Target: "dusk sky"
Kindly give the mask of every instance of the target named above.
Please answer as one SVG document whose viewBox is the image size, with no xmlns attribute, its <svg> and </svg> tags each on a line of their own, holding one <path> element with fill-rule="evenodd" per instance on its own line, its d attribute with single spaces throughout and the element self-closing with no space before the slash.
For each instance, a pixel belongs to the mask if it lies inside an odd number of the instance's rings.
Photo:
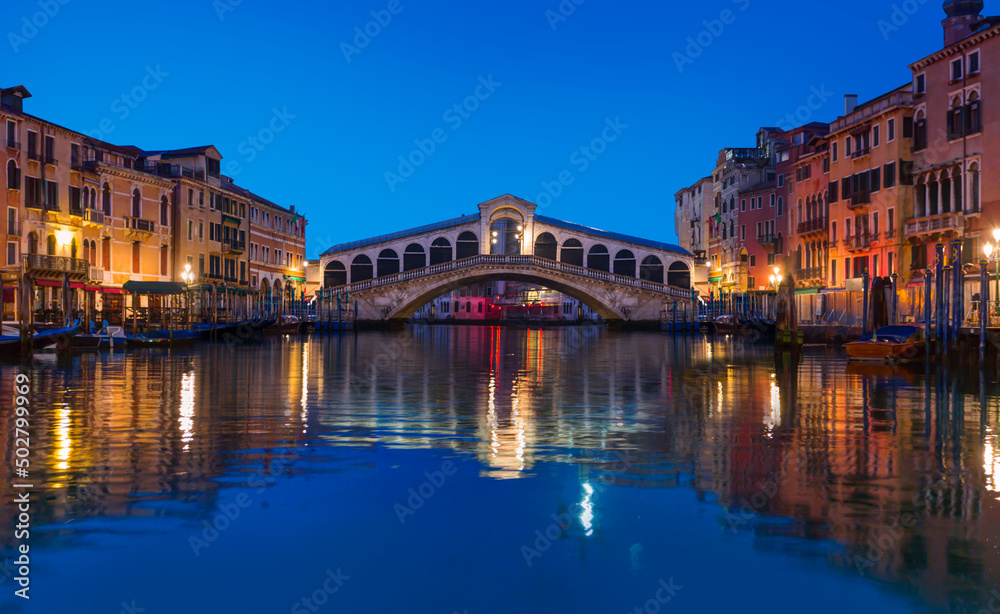
<svg viewBox="0 0 1000 614">
<path fill-rule="evenodd" d="M 820 91 L 826 100 L 801 120 L 830 121 L 843 111 L 843 94 L 856 93 L 864 101 L 909 81 L 908 64 L 942 47 L 940 1 L 841 0 L 831 3 L 778 0 L 712 0 L 688 3 L 591 0 L 475 2 L 404 0 L 355 0 L 339 3 L 278 3 L 255 0 L 186 0 L 164 3 L 5 0 L 3 12 L 4 45 L 0 45 L 0 86 L 25 85 L 34 97 L 25 103 L 25 112 L 117 144 L 157 149 L 213 144 L 223 153 L 223 171 L 243 186 L 284 206 L 294 205 L 309 218 L 307 257 L 314 258 L 328 246 L 477 212 L 476 204 L 508 192 L 539 204 L 542 215 L 674 243 L 673 193 L 710 173 L 720 147 L 753 145 L 758 126 L 781 124 Z M 401 168 L 400 155 L 417 163 Z M 999 8 L 988 1 L 984 15 Z"/>
</svg>

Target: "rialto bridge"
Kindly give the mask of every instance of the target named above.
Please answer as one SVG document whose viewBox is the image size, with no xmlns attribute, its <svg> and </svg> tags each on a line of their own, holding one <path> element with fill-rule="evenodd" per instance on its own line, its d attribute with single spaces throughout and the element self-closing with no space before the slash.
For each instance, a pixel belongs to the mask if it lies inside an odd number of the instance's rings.
<svg viewBox="0 0 1000 614">
<path fill-rule="evenodd" d="M 479 213 L 396 233 L 334 246 L 322 253 L 320 260 L 324 288 L 339 294 L 347 292 L 362 321 L 406 320 L 431 299 L 465 286 L 495 280 L 519 281 L 555 289 L 588 305 L 608 321 L 658 321 L 663 310 L 676 301 L 692 301 L 691 278 L 693 255 L 677 246 L 596 229 L 535 214 L 537 205 L 508 194 L 478 205 Z"/>
</svg>

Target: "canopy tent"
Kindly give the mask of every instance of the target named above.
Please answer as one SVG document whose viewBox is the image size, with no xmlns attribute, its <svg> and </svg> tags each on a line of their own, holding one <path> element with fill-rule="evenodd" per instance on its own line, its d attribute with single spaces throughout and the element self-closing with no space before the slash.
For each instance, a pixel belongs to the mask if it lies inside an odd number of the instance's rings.
<svg viewBox="0 0 1000 614">
<path fill-rule="evenodd" d="M 123 289 L 127 292 L 135 294 L 181 294 L 186 293 L 189 289 L 187 285 L 181 282 L 156 282 L 128 281 L 123 285 Z"/>
</svg>

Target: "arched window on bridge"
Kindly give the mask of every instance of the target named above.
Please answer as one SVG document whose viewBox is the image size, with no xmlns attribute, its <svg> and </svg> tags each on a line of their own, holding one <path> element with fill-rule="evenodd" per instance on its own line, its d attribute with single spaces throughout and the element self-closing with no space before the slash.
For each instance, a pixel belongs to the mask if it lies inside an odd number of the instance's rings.
<svg viewBox="0 0 1000 614">
<path fill-rule="evenodd" d="M 472 232 L 467 231 L 460 234 L 457 240 L 456 251 L 456 259 L 460 260 L 464 258 L 475 256 L 479 254 L 479 240 L 476 234 Z"/>
<path fill-rule="evenodd" d="M 490 234 L 491 254 L 500 255 L 517 255 L 521 254 L 521 246 L 523 234 L 523 226 L 518 222 L 509 218 L 500 218 L 493 222 L 490 228 Z"/>
<path fill-rule="evenodd" d="M 341 261 L 334 260 L 328 263 L 324 271 L 324 287 L 327 288 L 339 287 L 347 284 L 347 273 L 345 265 Z M 269 286 L 265 286 L 269 292 Z"/>
<path fill-rule="evenodd" d="M 373 266 L 371 260 L 368 256 L 362 254 L 355 257 L 352 262 L 351 269 L 350 282 L 353 283 L 369 280 L 373 278 Z"/>
<path fill-rule="evenodd" d="M 621 250 L 615 255 L 614 268 L 614 274 L 634 278 L 636 277 L 636 259 L 634 253 L 629 250 Z"/>
<path fill-rule="evenodd" d="M 404 255 L 404 271 L 407 271 L 427 267 L 424 246 L 414 243 L 407 246 Z"/>
<path fill-rule="evenodd" d="M 554 236 L 547 232 L 543 232 L 536 238 L 534 250 L 534 255 L 555 261 L 557 258 L 557 242 Z"/>
<path fill-rule="evenodd" d="M 670 265 L 667 281 L 668 285 L 680 288 L 690 289 L 691 285 L 691 278 L 690 271 L 686 264 L 678 261 Z"/>
<path fill-rule="evenodd" d="M 452 261 L 452 246 L 448 239 L 442 237 L 434 240 L 431 245 L 430 250 L 430 264 L 431 266 Z"/>
<path fill-rule="evenodd" d="M 377 277 L 381 277 L 398 273 L 400 269 L 399 257 L 396 251 L 391 249 L 385 249 L 380 252 L 377 261 Z"/>
<path fill-rule="evenodd" d="M 661 284 L 664 282 L 664 267 L 661 260 L 656 256 L 650 255 L 643 259 L 640 268 L 640 279 Z"/>
<path fill-rule="evenodd" d="M 608 250 L 605 246 L 599 244 L 591 247 L 588 254 L 587 268 L 601 271 L 610 272 L 610 256 Z"/>
<path fill-rule="evenodd" d="M 570 238 L 566 240 L 563 244 L 561 252 L 561 262 L 582 267 L 584 266 L 584 251 L 582 243 L 579 240 Z"/>
</svg>

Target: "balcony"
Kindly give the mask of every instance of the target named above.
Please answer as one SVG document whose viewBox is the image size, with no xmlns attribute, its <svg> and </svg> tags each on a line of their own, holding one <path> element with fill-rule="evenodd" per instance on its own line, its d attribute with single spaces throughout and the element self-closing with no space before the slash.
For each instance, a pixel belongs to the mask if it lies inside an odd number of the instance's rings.
<svg viewBox="0 0 1000 614">
<path fill-rule="evenodd" d="M 870 155 L 870 147 L 864 147 L 851 152 L 851 158 L 856 159 L 862 158 Z"/>
<path fill-rule="evenodd" d="M 36 254 L 23 255 L 23 260 L 28 273 L 53 276 L 66 273 L 73 277 L 81 279 L 88 278 L 90 271 L 90 265 L 88 261 L 74 258 Z"/>
<path fill-rule="evenodd" d="M 89 266 L 89 280 L 96 283 L 110 283 L 108 272 L 102 267 Z"/>
<path fill-rule="evenodd" d="M 27 153 L 27 159 L 35 161 L 40 161 L 42 157 L 41 153 L 37 151 L 33 151 L 29 150 Z"/>
<path fill-rule="evenodd" d="M 107 222 L 105 221 L 111 219 L 106 217 L 103 211 L 88 208 L 83 210 L 83 222 L 88 225 L 97 226 L 102 226 Z"/>
<path fill-rule="evenodd" d="M 234 275 L 228 275 L 228 274 L 223 277 L 223 281 L 228 284 L 232 283 L 233 284 L 237 283 L 238 282 L 238 278 Z"/>
<path fill-rule="evenodd" d="M 806 235 L 816 233 L 826 233 L 828 225 L 826 217 L 819 217 L 800 222 L 797 227 L 797 231 L 799 235 Z"/>
<path fill-rule="evenodd" d="M 848 251 L 857 251 L 866 250 L 871 247 L 872 237 L 869 233 L 857 233 L 852 236 L 848 236 L 844 238 L 845 246 Z"/>
<path fill-rule="evenodd" d="M 180 165 L 158 162 L 154 162 L 140 166 L 136 166 L 137 170 L 162 177 L 177 178 L 183 177 L 200 181 L 205 181 L 205 172 Z"/>
<path fill-rule="evenodd" d="M 222 281 L 223 279 L 223 274 L 220 272 L 213 272 L 211 271 L 203 275 L 204 279 Z"/>
<path fill-rule="evenodd" d="M 868 191 L 860 191 L 850 195 L 847 205 L 849 209 L 860 209 L 869 206 L 871 202 L 871 193 Z"/>
<path fill-rule="evenodd" d="M 825 267 L 810 267 L 808 268 L 804 268 L 798 269 L 797 273 L 798 281 L 817 280 L 822 280 L 824 277 Z"/>
<path fill-rule="evenodd" d="M 7 139 L 6 142 L 6 148 L 13 150 L 21 150 L 21 144 L 15 140 Z"/>
<path fill-rule="evenodd" d="M 775 235 L 772 233 L 765 233 L 767 234 L 762 234 L 757 237 L 757 241 L 759 245 L 764 246 L 773 246 L 775 243 Z"/>
<path fill-rule="evenodd" d="M 905 222 L 904 232 L 907 237 L 912 237 L 926 235 L 942 234 L 949 231 L 954 232 L 962 228 L 963 226 L 961 214 L 953 212 L 931 216 L 914 218 Z"/>
<path fill-rule="evenodd" d="M 885 231 L 884 235 L 884 239 L 888 241 L 890 240 L 894 240 L 896 237 L 896 231 L 894 228 L 890 228 Z"/>
<path fill-rule="evenodd" d="M 36 209 L 41 210 L 45 208 L 45 204 L 43 201 L 31 198 L 27 198 L 25 202 L 25 207 L 29 209 Z"/>
<path fill-rule="evenodd" d="M 242 254 L 245 250 L 245 240 L 234 239 L 222 240 L 222 252 L 229 254 Z"/>
<path fill-rule="evenodd" d="M 57 166 L 59 161 L 55 158 L 49 155 L 45 155 L 44 160 L 45 164 L 48 165 Z"/>
<path fill-rule="evenodd" d="M 140 232 L 144 232 L 151 233 L 155 232 L 156 225 L 153 221 L 131 217 L 124 218 L 125 224 L 125 228 L 128 229 Z"/>
<path fill-rule="evenodd" d="M 726 156 L 727 160 L 767 160 L 767 152 L 765 149 L 753 148 L 731 148 L 726 150 Z"/>
</svg>

